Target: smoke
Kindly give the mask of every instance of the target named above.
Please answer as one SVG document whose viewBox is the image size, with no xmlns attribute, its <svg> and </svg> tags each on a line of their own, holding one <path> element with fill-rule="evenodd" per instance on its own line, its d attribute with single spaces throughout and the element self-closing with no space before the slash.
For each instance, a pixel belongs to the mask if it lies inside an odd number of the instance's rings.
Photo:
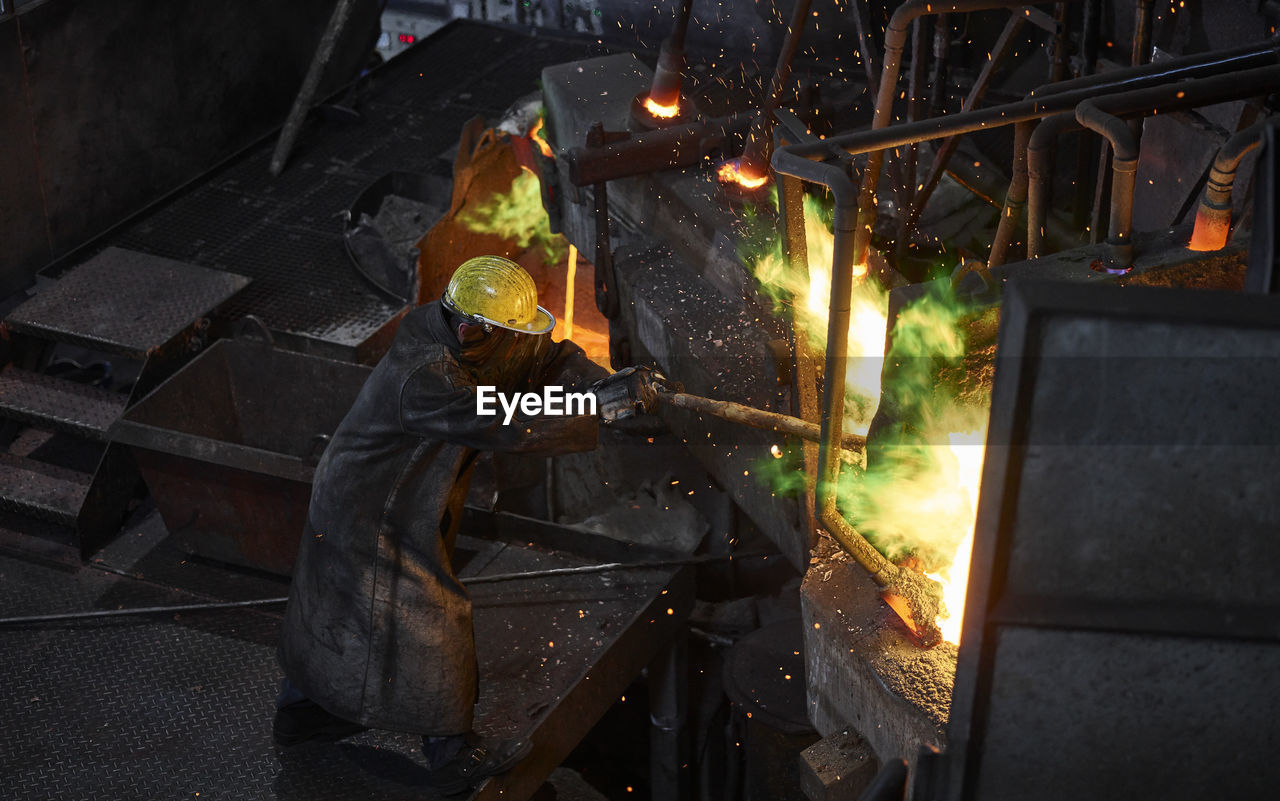
<svg viewBox="0 0 1280 801">
<path fill-rule="evenodd" d="M 807 194 L 804 199 L 804 211 L 807 255 L 805 267 L 797 269 L 785 258 L 781 239 L 773 226 L 761 223 L 751 208 L 744 216 L 747 232 L 740 254 L 744 262 L 750 266 L 763 294 L 773 302 L 775 313 L 793 318 L 820 363 L 826 348 L 831 271 L 834 248 L 831 205 Z M 846 431 L 866 434 L 879 397 L 885 338 L 887 294 L 875 280 L 863 280 L 856 283 L 852 291 L 848 352 L 846 364 L 845 421 Z"/>
<path fill-rule="evenodd" d="M 460 220 L 470 231 L 482 234 L 493 234 L 513 242 L 523 251 L 536 247 L 541 249 L 545 263 L 556 263 L 562 260 L 567 252 L 564 240 L 551 232 L 548 218 L 542 203 L 540 183 L 537 177 L 523 168 L 513 180 L 509 192 L 496 194 L 477 206 L 469 209 L 461 215 Z"/>
<path fill-rule="evenodd" d="M 972 313 L 947 289 L 940 289 L 936 283 L 929 292 L 901 311 L 892 332 L 883 375 L 884 393 L 869 444 L 866 468 L 850 467 L 842 471 L 837 500 L 844 515 L 892 561 L 914 556 L 926 571 L 947 571 L 959 546 L 971 533 L 989 405 L 989 387 L 966 366 L 966 322 Z"/>
</svg>

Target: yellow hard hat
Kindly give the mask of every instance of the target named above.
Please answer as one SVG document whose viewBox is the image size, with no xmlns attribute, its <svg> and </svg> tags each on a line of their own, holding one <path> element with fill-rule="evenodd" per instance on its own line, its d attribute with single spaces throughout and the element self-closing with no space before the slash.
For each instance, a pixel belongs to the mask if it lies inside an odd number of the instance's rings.
<svg viewBox="0 0 1280 801">
<path fill-rule="evenodd" d="M 442 303 L 450 310 L 484 324 L 495 326 L 522 333 L 539 334 L 550 332 L 555 324 L 555 319 L 547 310 L 537 305 L 536 285 L 528 272 L 511 260 L 496 256 L 480 256 L 466 261 L 456 269 L 442 297 Z"/>
</svg>

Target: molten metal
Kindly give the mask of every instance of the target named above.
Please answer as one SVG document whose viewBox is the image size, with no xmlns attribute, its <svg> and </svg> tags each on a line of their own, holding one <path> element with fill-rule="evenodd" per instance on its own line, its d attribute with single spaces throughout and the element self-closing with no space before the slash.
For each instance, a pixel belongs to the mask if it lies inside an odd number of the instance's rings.
<svg viewBox="0 0 1280 801">
<path fill-rule="evenodd" d="M 748 189 L 757 189 L 767 184 L 769 179 L 767 174 L 762 176 L 754 176 L 740 169 L 740 160 L 734 159 L 722 163 L 718 170 L 718 179 L 724 183 L 735 183 Z"/>
<path fill-rule="evenodd" d="M 541 132 L 544 127 L 544 120 L 540 117 L 537 122 L 529 132 L 528 137 L 533 143 L 537 145 L 543 156 L 550 159 L 554 157 L 554 153 L 548 142 L 541 136 Z"/>
<path fill-rule="evenodd" d="M 646 97 L 643 102 L 645 109 L 656 118 L 663 119 L 671 119 L 676 117 L 679 113 L 679 106 L 678 101 L 670 105 L 664 105 L 657 102 L 650 97 Z"/>
<path fill-rule="evenodd" d="M 1194 228 L 1188 246 L 1190 250 L 1203 252 L 1220 250 L 1227 245 L 1231 222 L 1231 207 L 1219 208 L 1202 203 L 1197 212 Z"/>
</svg>

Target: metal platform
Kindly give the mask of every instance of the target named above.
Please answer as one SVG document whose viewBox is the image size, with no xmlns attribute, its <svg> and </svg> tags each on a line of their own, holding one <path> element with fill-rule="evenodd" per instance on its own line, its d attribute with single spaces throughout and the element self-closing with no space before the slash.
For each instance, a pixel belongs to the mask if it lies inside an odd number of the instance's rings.
<svg viewBox="0 0 1280 801">
<path fill-rule="evenodd" d="M 68 273 L 5 316 L 5 329 L 39 339 L 70 344 L 141 361 L 188 330 L 193 321 L 205 316 L 249 283 L 247 278 L 230 272 L 209 270 L 173 260 L 111 247 Z"/>
<path fill-rule="evenodd" d="M 75 526 L 80 509 L 90 487 L 91 475 L 5 452 L 0 452 L 0 506 L 11 511 L 28 514 L 38 519 L 69 526 Z"/>
<path fill-rule="evenodd" d="M 110 244 L 252 277 L 254 283 L 228 307 L 230 316 L 255 315 L 292 348 L 364 363 L 375 361 L 385 348 L 400 310 L 363 279 L 351 264 L 343 244 L 344 213 L 361 192 L 389 171 L 404 171 L 450 177 L 455 143 L 465 122 L 479 113 L 494 123 L 515 100 L 537 90 L 542 67 L 609 52 L 591 36 L 527 30 L 456 20 L 374 72 L 357 94 L 355 104 L 363 119 L 354 123 L 323 122 L 316 114 L 304 128 L 289 165 L 277 179 L 267 172 L 275 136 L 268 138 L 114 232 L 96 246 Z"/>
<path fill-rule="evenodd" d="M 0 628 L 0 672 L 7 677 L 0 698 L 0 794 L 15 801 L 53 798 L 372 799 L 432 798 L 424 788 L 425 767 L 415 735 L 371 731 L 340 743 L 279 749 L 271 742 L 270 725 L 280 673 L 274 658 L 282 607 L 267 607 Z M 474 798 L 520 799 L 531 795 L 682 624 L 692 604 L 691 576 L 667 569 L 478 585 L 473 590 L 482 687 L 475 728 L 485 734 L 532 737 L 535 751 L 512 772 L 481 787 Z M 117 540 L 90 565 L 71 573 L 0 556 L 0 615 L 25 615 L 284 595 L 285 581 L 191 560 L 175 548 L 154 513 Z M 457 554 L 463 577 L 585 563 L 585 558 L 463 536 Z"/>
<path fill-rule="evenodd" d="M 107 441 L 107 431 L 124 410 L 129 396 L 90 385 L 74 382 L 10 365 L 0 370 L 0 415 L 31 425 L 42 425 L 101 442 Z"/>
</svg>

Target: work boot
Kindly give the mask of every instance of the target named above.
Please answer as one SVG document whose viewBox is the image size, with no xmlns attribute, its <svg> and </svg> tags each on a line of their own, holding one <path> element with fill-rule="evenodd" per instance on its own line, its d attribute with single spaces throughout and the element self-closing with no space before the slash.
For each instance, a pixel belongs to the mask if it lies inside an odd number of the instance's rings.
<svg viewBox="0 0 1280 801">
<path fill-rule="evenodd" d="M 307 699 L 303 699 L 278 708 L 273 722 L 273 734 L 276 744 L 287 747 L 296 745 L 309 741 L 332 742 L 368 730 L 365 726 L 332 715 L 317 704 Z"/>
<path fill-rule="evenodd" d="M 528 740 L 476 740 L 467 742 L 452 758 L 437 768 L 434 764 L 427 779 L 428 786 L 444 795 L 454 795 L 479 785 L 486 779 L 504 773 L 526 757 L 532 749 L 532 743 Z M 424 751 L 429 750 L 431 744 L 424 737 Z"/>
</svg>

